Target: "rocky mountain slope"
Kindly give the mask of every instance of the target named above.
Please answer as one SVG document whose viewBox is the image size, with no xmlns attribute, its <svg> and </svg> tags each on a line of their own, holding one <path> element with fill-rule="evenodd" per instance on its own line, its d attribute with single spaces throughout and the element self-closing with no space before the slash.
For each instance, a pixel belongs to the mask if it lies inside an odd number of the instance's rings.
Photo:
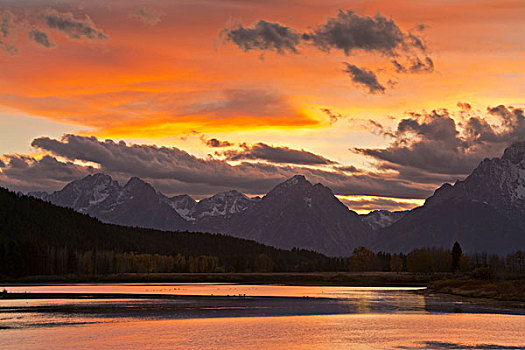
<svg viewBox="0 0 525 350">
<path fill-rule="evenodd" d="M 374 210 L 367 214 L 360 215 L 362 221 L 365 223 L 374 231 L 378 230 L 382 228 L 387 227 L 391 225 L 395 222 L 401 219 L 408 211 L 396 211 L 392 212 L 387 210 Z"/>
<path fill-rule="evenodd" d="M 164 230 L 185 230 L 189 226 L 188 222 L 175 211 L 152 186 L 138 178 L 132 178 L 122 187 L 108 175 L 96 174 L 72 182 L 60 190 L 48 195 L 44 193 L 30 193 L 28 194 L 59 206 L 71 208 L 99 219 L 104 222 L 129 226 L 134 226 Z"/>
<path fill-rule="evenodd" d="M 157 191 L 150 185 L 137 178 L 131 178 L 123 188 L 109 176 L 102 174 L 96 174 L 70 183 L 61 190 L 50 194 L 40 192 L 29 194 L 60 206 L 68 207 L 95 217 L 105 222 L 124 225 L 169 230 L 186 230 L 198 232 L 208 232 L 228 234 L 243 238 L 253 239 L 279 248 L 305 248 L 331 255 L 349 255 L 354 247 L 367 244 L 372 236 L 372 230 L 362 222 L 357 214 L 346 207 L 332 194 L 331 190 L 321 184 L 313 185 L 302 176 L 297 176 L 277 186 L 263 198 L 250 198 L 237 191 L 223 192 L 197 202 L 188 195 L 168 197 Z"/>
<path fill-rule="evenodd" d="M 278 185 L 258 202 L 241 215 L 233 216 L 227 228 L 227 233 L 235 236 L 254 240 L 274 246 L 288 249 L 296 247 L 311 249 L 333 256 L 349 256 L 355 247 L 367 244 L 373 234 L 369 227 L 362 222 L 357 214 L 350 210 L 335 197 L 330 189 L 320 184 L 314 185 L 307 181 L 304 176 L 298 175 Z"/>
<path fill-rule="evenodd" d="M 132 178 L 122 187 L 108 175 L 97 174 L 72 182 L 59 191 L 49 194 L 41 192 L 30 194 L 60 206 L 72 208 L 110 223 L 166 230 L 182 230 L 221 233 L 254 240 L 280 248 L 306 248 L 334 256 L 351 254 L 353 248 L 363 245 L 377 251 L 406 252 L 419 247 L 450 247 L 457 240 L 466 252 L 483 251 L 503 253 L 525 248 L 525 143 L 517 143 L 506 149 L 501 158 L 486 159 L 463 181 L 443 185 L 420 207 L 407 212 L 376 211 L 360 216 L 343 205 L 328 188 L 320 184 L 313 185 L 302 176 L 298 175 L 278 185 L 262 198 L 249 198 L 237 191 L 223 192 L 197 202 L 187 194 L 168 198 L 140 179 Z"/>
<path fill-rule="evenodd" d="M 409 212 L 401 219 L 390 226 L 380 230 L 378 239 L 374 246 L 377 250 L 400 251 L 408 251 L 417 247 L 440 246 L 450 248 L 457 240 L 467 252 L 486 251 L 496 253 L 505 253 L 525 248 L 525 141 L 508 147 L 501 158 L 486 159 L 463 181 L 458 181 L 453 185 L 445 184 L 435 191 L 434 195 L 427 199 L 424 205 Z"/>
</svg>

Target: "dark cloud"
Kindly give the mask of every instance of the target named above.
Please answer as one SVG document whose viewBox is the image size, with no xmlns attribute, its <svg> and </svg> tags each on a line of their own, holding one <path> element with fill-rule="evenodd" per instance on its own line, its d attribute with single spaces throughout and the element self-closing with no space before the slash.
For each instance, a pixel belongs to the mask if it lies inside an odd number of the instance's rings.
<svg viewBox="0 0 525 350">
<path fill-rule="evenodd" d="M 0 33 L 3 38 L 6 38 L 10 36 L 11 32 L 14 28 L 15 26 L 14 21 L 14 17 L 13 13 L 7 10 L 0 12 Z"/>
<path fill-rule="evenodd" d="M 96 138 L 72 135 L 66 135 L 60 140 L 43 137 L 35 139 L 31 145 L 54 155 L 43 160 L 29 157 L 4 156 L 6 166 L 0 169 L 0 185 L 17 190 L 56 190 L 63 186 L 74 177 L 78 178 L 93 171 L 105 172 L 117 179 L 127 179 L 132 176 L 137 176 L 153 184 L 161 191 L 169 195 L 184 193 L 195 195 L 206 195 L 230 189 L 235 189 L 250 194 L 263 194 L 279 183 L 297 174 L 304 174 L 312 183 L 323 183 L 339 195 L 364 195 L 409 198 L 426 198 L 435 188 L 431 186 L 414 186 L 406 181 L 401 181 L 391 177 L 387 174 L 361 173 L 350 174 L 336 169 L 324 170 L 290 164 L 251 162 L 242 162 L 237 165 L 231 165 L 225 160 L 210 158 L 199 158 L 175 147 L 168 148 L 145 145 L 129 145 L 123 142 L 103 141 Z M 79 161 L 95 165 L 95 168 L 78 165 Z M 63 181 L 56 180 L 57 174 L 62 174 Z M 54 166 L 58 169 L 55 175 L 52 170 Z M 44 166 L 49 171 L 41 171 Z M 61 162 L 56 159 L 66 159 Z"/>
<path fill-rule="evenodd" d="M 345 11 L 339 10 L 337 17 L 332 17 L 328 19 L 326 23 L 320 26 L 312 32 L 303 35 L 303 38 L 322 50 L 327 51 L 334 49 L 342 50 L 346 55 L 350 55 L 355 50 L 360 50 L 379 53 L 390 56 L 395 56 L 398 50 L 409 50 L 415 48 L 425 50 L 422 40 L 413 34 L 405 34 L 392 19 L 388 19 L 378 14 L 374 17 L 365 16 L 361 16 L 350 10 Z"/>
<path fill-rule="evenodd" d="M 228 160 L 234 161 L 243 160 L 263 160 L 274 163 L 306 165 L 324 165 L 333 164 L 336 163 L 326 158 L 304 150 L 297 150 L 286 147 L 278 147 L 272 146 L 262 143 L 258 143 L 253 145 L 241 144 L 241 150 L 231 150 L 220 153 Z"/>
<path fill-rule="evenodd" d="M 13 45 L 8 43 L 5 39 L 11 36 L 12 31 L 15 27 L 14 20 L 14 16 L 9 10 L 0 11 L 0 39 L 0 50 L 2 50 L 13 56 L 18 55 L 18 48 Z"/>
<path fill-rule="evenodd" d="M 352 173 L 357 173 L 362 172 L 362 171 L 354 166 L 336 166 L 335 169 L 345 172 Z"/>
<path fill-rule="evenodd" d="M 342 50 L 346 55 L 350 55 L 356 50 L 371 52 L 377 52 L 389 56 L 397 56 L 399 52 L 409 52 L 418 51 L 423 52 L 427 49 L 422 39 L 415 34 L 403 32 L 394 21 L 378 14 L 373 17 L 361 16 L 350 10 L 345 11 L 339 10 L 337 16 L 328 18 L 325 24 L 320 25 L 311 32 L 301 33 L 294 28 L 262 20 L 258 21 L 250 28 L 246 28 L 238 24 L 231 28 L 227 28 L 222 31 L 222 35 L 245 51 L 252 50 L 273 50 L 282 54 L 288 51 L 294 53 L 298 53 L 298 47 L 302 42 L 307 43 L 324 51 L 337 50 Z"/>
<path fill-rule="evenodd" d="M 396 58 L 391 61 L 398 73 L 411 73 L 432 72 L 435 64 L 429 56 L 420 59 L 419 55 L 424 54 L 427 48 L 419 33 L 425 29 L 424 25 L 417 26 L 415 32 L 403 32 L 392 18 L 387 18 L 378 14 L 373 17 L 359 15 L 350 10 L 345 11 L 339 10 L 337 16 L 328 18 L 325 24 L 319 25 L 311 31 L 302 33 L 295 29 L 281 24 L 260 20 L 250 27 L 244 27 L 239 24 L 221 31 L 221 36 L 227 41 L 232 42 L 245 51 L 255 50 L 264 51 L 275 51 L 281 54 L 290 53 L 299 54 L 299 45 L 304 44 L 312 46 L 326 52 L 333 50 L 339 50 L 349 57 L 357 51 L 379 54 Z M 346 70 L 355 82 L 366 85 L 371 93 L 381 93 L 385 92 L 385 87 L 378 83 L 376 75 L 369 70 L 351 65 Z M 390 79 L 390 87 L 396 84 Z M 404 57 L 404 62 L 400 62 L 400 57 Z"/>
<path fill-rule="evenodd" d="M 283 55 L 285 52 L 298 53 L 297 47 L 301 39 L 301 35 L 294 29 L 290 27 L 284 26 L 278 23 L 272 23 L 264 20 L 260 20 L 247 29 L 240 24 L 236 24 L 230 28 L 224 29 L 221 34 L 226 40 L 234 43 L 245 51 L 256 50 L 267 51 L 275 51 Z"/>
<path fill-rule="evenodd" d="M 321 111 L 325 113 L 330 119 L 330 123 L 332 124 L 338 121 L 339 120 L 344 118 L 344 116 L 340 114 L 336 114 L 331 111 L 330 109 L 326 108 L 322 108 Z"/>
<path fill-rule="evenodd" d="M 1 40 L 0 41 L 0 49 L 6 52 L 12 56 L 16 56 L 17 55 L 19 51 L 18 48 L 8 43 Z"/>
<path fill-rule="evenodd" d="M 45 23 L 49 28 L 64 32 L 70 39 L 80 39 L 84 38 L 92 40 L 103 40 L 108 39 L 108 36 L 95 26 L 89 16 L 85 15 L 83 19 L 76 19 L 73 14 L 69 12 L 59 12 L 55 10 L 49 10 L 45 15 Z"/>
<path fill-rule="evenodd" d="M 412 57 L 407 58 L 407 63 L 400 63 L 398 60 L 394 59 L 391 61 L 395 68 L 397 73 L 430 73 L 434 71 L 434 63 L 430 57 L 425 57 L 422 61 L 418 56 Z"/>
<path fill-rule="evenodd" d="M 363 86 L 367 88 L 369 94 L 373 94 L 384 93 L 385 87 L 380 84 L 377 79 L 375 73 L 365 68 L 360 68 L 354 65 L 348 63 L 344 63 L 346 66 L 345 72 L 348 73 L 352 81 L 357 84 Z"/>
<path fill-rule="evenodd" d="M 157 11 L 148 8 L 144 6 L 143 6 L 139 8 L 131 15 L 134 17 L 139 19 L 142 23 L 153 26 L 158 24 L 159 22 L 160 24 L 162 14 Z"/>
<path fill-rule="evenodd" d="M 211 139 L 205 140 L 205 144 L 209 147 L 216 148 L 225 147 L 229 147 L 234 145 L 235 144 L 228 142 L 230 141 L 221 141 L 215 138 L 213 138 Z"/>
<path fill-rule="evenodd" d="M 62 187 L 67 183 L 96 172 L 94 167 L 77 165 L 70 161 L 62 162 L 51 156 L 45 156 L 39 160 L 32 157 L 20 155 L 6 155 L 6 161 L 0 164 L 0 185 L 19 191 L 27 192 L 31 191 L 51 189 L 58 189 Z"/>
<path fill-rule="evenodd" d="M 53 48 L 55 45 L 50 39 L 47 33 L 46 33 L 42 31 L 36 27 L 33 27 L 31 31 L 28 34 L 29 38 L 35 42 L 47 48 Z"/>
<path fill-rule="evenodd" d="M 486 157 L 501 157 L 502 151 L 512 143 L 525 139 L 525 120 L 523 109 L 500 105 L 492 108 L 488 108 L 486 113 L 462 110 L 459 115 L 455 115 L 444 109 L 421 114 L 413 113 L 398 123 L 396 131 L 383 131 L 386 136 L 393 138 L 391 145 L 385 149 L 369 148 L 354 149 L 359 153 L 370 157 L 379 162 L 379 169 L 397 171 L 401 179 L 422 183 L 430 183 L 449 182 L 467 175 Z"/>
</svg>

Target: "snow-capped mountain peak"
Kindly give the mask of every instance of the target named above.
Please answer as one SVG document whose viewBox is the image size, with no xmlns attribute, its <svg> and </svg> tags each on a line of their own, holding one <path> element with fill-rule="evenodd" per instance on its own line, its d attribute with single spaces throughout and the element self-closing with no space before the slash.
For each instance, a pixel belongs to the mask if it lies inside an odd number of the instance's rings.
<svg viewBox="0 0 525 350">
<path fill-rule="evenodd" d="M 194 217 L 199 218 L 207 216 L 227 216 L 243 212 L 256 202 L 256 200 L 248 198 L 247 196 L 235 190 L 232 190 L 224 192 L 218 193 L 211 197 L 200 200 L 197 204 L 195 210 Z"/>
</svg>

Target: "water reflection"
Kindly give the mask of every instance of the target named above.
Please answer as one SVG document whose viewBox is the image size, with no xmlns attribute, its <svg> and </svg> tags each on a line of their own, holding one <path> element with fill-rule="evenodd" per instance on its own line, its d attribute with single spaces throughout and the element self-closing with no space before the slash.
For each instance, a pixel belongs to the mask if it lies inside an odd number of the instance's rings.
<svg viewBox="0 0 525 350">
<path fill-rule="evenodd" d="M 476 314 L 353 314 L 348 315 L 268 317 L 248 317 L 163 320 L 131 320 L 113 319 L 97 324 L 81 324 L 56 327 L 35 327 L 23 329 L 0 330 L 0 349 L 43 349 L 47 348 L 60 349 L 126 349 L 130 348 L 151 349 L 346 349 L 448 349 L 524 349 L 525 318 L 521 316 Z"/>
<path fill-rule="evenodd" d="M 525 316 L 520 316 L 525 310 L 475 304 L 418 293 L 415 288 L 303 287 L 299 286 L 206 284 L 81 284 L 77 285 L 7 286 L 9 293 L 28 293 L 29 299 L 0 299 L 0 349 L 39 348 L 67 349 L 78 348 L 117 349 L 121 348 L 228 349 L 375 349 L 382 348 L 405 349 L 524 349 Z"/>
<path fill-rule="evenodd" d="M 394 314 L 477 313 L 524 314 L 525 310 L 491 305 L 481 305 L 417 293 L 418 288 L 388 288 L 308 286 L 209 284 L 80 284 L 68 285 L 10 286 L 6 288 L 9 293 L 27 293 L 28 299 L 0 299 L 0 318 L 3 328 L 24 328 L 51 325 L 75 324 L 89 322 L 103 323 L 120 319 L 133 320 L 137 319 L 150 320 L 240 317 L 264 317 L 351 314 Z"/>
</svg>

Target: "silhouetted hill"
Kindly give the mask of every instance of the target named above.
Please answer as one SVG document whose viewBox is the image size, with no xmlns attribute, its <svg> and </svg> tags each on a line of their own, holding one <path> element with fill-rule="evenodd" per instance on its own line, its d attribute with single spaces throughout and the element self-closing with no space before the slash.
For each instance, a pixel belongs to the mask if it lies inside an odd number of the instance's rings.
<svg viewBox="0 0 525 350">
<path fill-rule="evenodd" d="M 301 269 L 312 270 L 325 268 L 330 260 L 321 254 L 302 250 L 288 251 L 266 246 L 252 241 L 226 236 L 203 233 L 173 232 L 127 227 L 103 223 L 96 219 L 68 208 L 59 207 L 36 198 L 16 194 L 0 187 L 0 249 L 0 261 L 9 252 L 9 244 L 27 244 L 35 249 L 43 247 L 64 247 L 78 251 L 97 250 L 102 251 L 171 254 L 181 254 L 185 256 L 199 256 L 204 255 L 216 257 L 230 269 L 240 272 L 251 269 L 250 264 L 262 254 L 272 260 L 273 271 L 295 271 Z"/>
</svg>

